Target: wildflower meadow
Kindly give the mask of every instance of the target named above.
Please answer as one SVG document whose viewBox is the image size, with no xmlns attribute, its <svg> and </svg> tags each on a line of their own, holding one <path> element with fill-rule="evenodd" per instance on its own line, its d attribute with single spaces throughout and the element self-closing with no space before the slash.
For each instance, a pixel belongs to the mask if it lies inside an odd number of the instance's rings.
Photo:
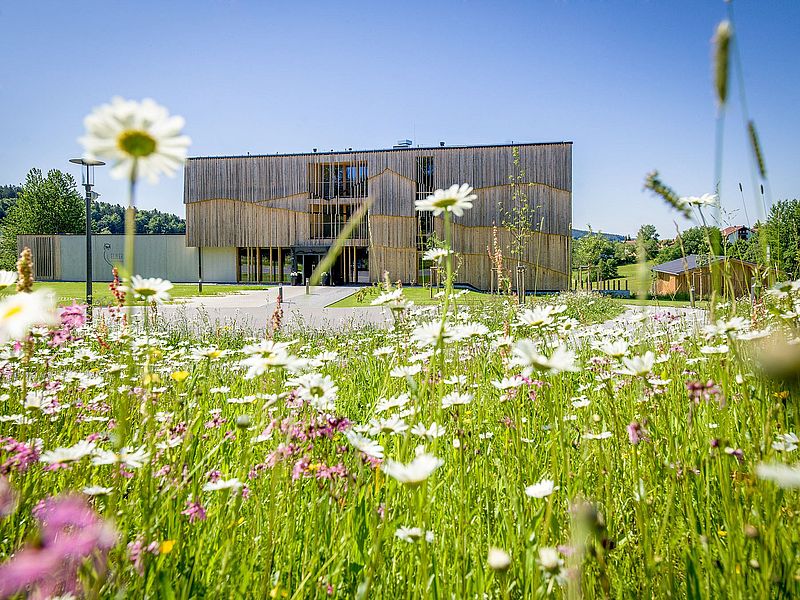
<svg viewBox="0 0 800 600">
<path fill-rule="evenodd" d="M 443 218 L 443 243 L 424 256 L 445 275 L 440 302 L 418 307 L 388 278 L 373 302 L 385 312 L 385 325 L 323 331 L 285 325 L 279 299 L 265 329 L 223 327 L 205 320 L 169 320 L 159 311 L 174 286 L 164 279 L 139 277 L 133 260 L 136 183 L 174 172 L 188 152 L 182 119 L 153 102 L 116 99 L 86 117 L 85 156 L 110 161 L 113 174 L 129 182 L 125 260 L 110 287 L 113 307 L 92 309 L 76 304 L 58 308 L 54 293 L 34 284 L 30 249 L 21 253 L 17 271 L 0 273 L 0 366 L 0 598 L 481 598 L 791 598 L 800 596 L 800 466 L 796 466 L 800 356 L 800 280 L 776 283 L 754 298 L 712 298 L 709 310 L 623 307 L 593 293 L 568 293 L 520 300 L 506 285 L 480 302 L 469 302 L 453 287 L 452 221 L 474 208 L 471 185 L 456 181 L 415 204 Z M 714 205 L 716 194 L 679 198 L 653 174 L 649 186 L 687 215 Z"/>
</svg>

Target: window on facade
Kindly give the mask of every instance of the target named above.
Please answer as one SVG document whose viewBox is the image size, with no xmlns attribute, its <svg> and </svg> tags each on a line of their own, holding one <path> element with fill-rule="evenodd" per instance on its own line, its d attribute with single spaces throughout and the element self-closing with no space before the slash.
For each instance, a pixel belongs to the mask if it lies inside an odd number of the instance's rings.
<svg viewBox="0 0 800 600">
<path fill-rule="evenodd" d="M 348 204 L 328 203 L 330 204 L 315 204 L 310 206 L 310 224 L 311 228 L 310 235 L 310 239 L 334 239 L 338 237 L 342 230 L 345 224 L 352 214 L 352 206 Z"/>
<path fill-rule="evenodd" d="M 276 282 L 274 283 L 289 282 L 292 269 L 292 252 L 290 248 L 272 247 L 261 248 L 253 247 L 243 247 L 238 249 L 238 278 L 239 282 L 259 283 Z"/>
<path fill-rule="evenodd" d="M 350 198 L 366 197 L 368 193 L 368 170 L 365 161 L 356 163 L 325 163 L 309 165 L 309 194 L 311 198 L 319 199 Z"/>
<path fill-rule="evenodd" d="M 416 195 L 416 200 L 424 199 L 434 192 L 434 161 L 432 156 L 416 157 L 416 178 L 417 182 Z M 422 252 L 427 249 L 427 244 L 430 237 L 434 231 L 434 224 L 433 213 L 428 211 L 417 211 L 418 226 L 417 231 L 417 245 L 418 251 Z"/>
</svg>

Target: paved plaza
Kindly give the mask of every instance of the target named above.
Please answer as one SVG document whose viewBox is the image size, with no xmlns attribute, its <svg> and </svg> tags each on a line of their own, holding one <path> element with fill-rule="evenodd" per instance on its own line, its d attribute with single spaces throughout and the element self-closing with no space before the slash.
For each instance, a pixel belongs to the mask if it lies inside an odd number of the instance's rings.
<svg viewBox="0 0 800 600">
<path fill-rule="evenodd" d="M 341 308 L 327 308 L 332 304 L 354 293 L 359 288 L 351 287 L 333 287 L 311 286 L 307 295 L 305 286 L 283 286 L 283 327 L 290 329 L 303 327 L 311 329 L 340 330 L 362 327 L 366 325 L 384 326 L 391 318 L 387 310 L 380 307 Z M 179 298 L 172 303 L 159 307 L 159 313 L 170 323 L 182 321 L 199 326 L 203 323 L 218 325 L 227 325 L 238 328 L 256 330 L 264 329 L 269 322 L 275 309 L 279 287 L 264 290 L 243 291 L 232 294 Z"/>
<path fill-rule="evenodd" d="M 158 307 L 159 314 L 170 324 L 185 324 L 194 329 L 201 330 L 208 326 L 229 326 L 233 328 L 256 331 L 265 329 L 274 313 L 279 287 L 262 290 L 248 290 L 230 294 L 178 298 L 174 302 Z M 311 286 L 307 295 L 305 286 L 283 286 L 283 329 L 288 330 L 300 328 L 331 331 L 340 331 L 368 326 L 385 327 L 392 319 L 389 310 L 381 307 L 333 308 L 329 306 L 356 292 L 359 288 L 349 286 L 335 287 Z M 631 320 L 643 313 L 651 317 L 659 314 L 659 318 L 683 317 L 695 326 L 701 326 L 708 316 L 705 310 L 679 307 L 639 306 L 627 305 L 624 313 L 614 319 L 587 327 L 594 328 L 612 328 Z"/>
</svg>

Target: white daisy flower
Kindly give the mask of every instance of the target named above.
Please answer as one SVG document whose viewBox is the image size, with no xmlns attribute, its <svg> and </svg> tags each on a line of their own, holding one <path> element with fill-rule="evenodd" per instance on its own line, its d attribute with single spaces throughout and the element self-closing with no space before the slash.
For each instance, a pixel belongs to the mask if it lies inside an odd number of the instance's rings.
<svg viewBox="0 0 800 600">
<path fill-rule="evenodd" d="M 473 188 L 465 183 L 460 186 L 456 184 L 452 185 L 448 190 L 438 189 L 431 195 L 424 199 L 415 201 L 415 206 L 418 211 L 432 211 L 435 217 L 441 214 L 445 211 L 451 212 L 456 216 L 463 216 L 464 210 L 471 209 L 473 200 L 477 199 L 477 195 L 473 194 Z"/>
<path fill-rule="evenodd" d="M 388 292 L 384 292 L 371 302 L 371 306 L 381 306 L 386 305 L 392 308 L 403 308 L 406 304 L 406 300 L 403 294 L 402 288 L 397 288 Z"/>
<path fill-rule="evenodd" d="M 230 489 L 236 490 L 242 487 L 243 483 L 238 480 L 238 478 L 226 479 L 219 479 L 216 481 L 206 483 L 203 487 L 203 491 L 216 491 Z"/>
<path fill-rule="evenodd" d="M 0 270 L 0 290 L 4 289 L 8 287 L 16 284 L 18 275 L 15 271 Z"/>
<path fill-rule="evenodd" d="M 377 435 L 381 433 L 388 433 L 392 434 L 401 433 L 409 429 L 409 427 L 402 417 L 397 415 L 393 415 L 382 419 L 374 418 L 370 421 L 368 433 L 371 435 Z"/>
<path fill-rule="evenodd" d="M 445 409 L 458 405 L 465 405 L 471 403 L 473 399 L 473 395 L 468 393 L 460 393 L 455 391 L 445 395 L 442 399 L 442 408 Z"/>
<path fill-rule="evenodd" d="M 171 297 L 168 291 L 174 287 L 170 281 L 159 278 L 144 278 L 138 275 L 134 275 L 131 279 L 129 285 L 123 286 L 125 290 L 133 293 L 135 298 L 143 301 L 149 304 L 153 302 L 160 304 L 169 301 Z"/>
<path fill-rule="evenodd" d="M 626 357 L 622 357 L 622 361 L 626 368 L 627 369 L 621 371 L 621 373 L 635 376 L 646 376 L 651 372 L 656 361 L 654 353 L 651 351 L 647 351 L 643 356 L 635 356 L 630 358 Z"/>
<path fill-rule="evenodd" d="M 442 426 L 439 425 L 434 421 L 427 429 L 424 424 L 420 423 L 416 424 L 411 430 L 412 434 L 420 437 L 424 437 L 429 440 L 432 440 L 442 436 L 446 433 L 446 429 Z"/>
<path fill-rule="evenodd" d="M 361 452 L 373 458 L 382 459 L 384 455 L 384 448 L 377 442 L 350 429 L 349 431 L 345 432 L 345 436 L 352 446 Z"/>
<path fill-rule="evenodd" d="M 690 206 L 707 207 L 716 205 L 718 201 L 718 195 L 706 193 L 701 196 L 687 196 L 679 198 L 679 203 L 684 206 Z"/>
<path fill-rule="evenodd" d="M 335 410 L 335 401 L 337 396 L 338 388 L 328 375 L 323 375 L 316 373 L 308 373 L 303 375 L 289 379 L 286 384 L 288 387 L 297 388 L 298 397 L 309 402 L 309 404 L 319 411 L 331 411 Z"/>
<path fill-rule="evenodd" d="M 375 413 L 379 413 L 384 412 L 393 408 L 402 408 L 410 401 L 410 397 L 404 393 L 387 399 L 382 398 L 378 400 L 375 409 Z"/>
<path fill-rule="evenodd" d="M 450 326 L 434 321 L 417 326 L 411 333 L 411 338 L 418 346 L 423 347 L 435 345 L 441 340 L 445 343 L 453 339 L 453 332 Z"/>
<path fill-rule="evenodd" d="M 501 391 L 507 391 L 507 390 L 519 387 L 525 384 L 524 378 L 518 376 L 514 376 L 510 378 L 505 378 L 505 377 L 500 380 L 492 380 L 491 383 L 492 386 Z"/>
<path fill-rule="evenodd" d="M 554 315 L 558 314 L 565 311 L 567 307 L 563 305 L 556 306 L 547 305 L 543 306 L 537 306 L 530 309 L 523 310 L 518 316 L 518 320 L 517 325 L 536 327 L 548 326 L 555 321 Z"/>
<path fill-rule="evenodd" d="M 725 344 L 721 344 L 716 346 L 711 346 L 707 345 L 700 348 L 700 352 L 704 354 L 726 354 L 729 350 L 729 346 Z"/>
<path fill-rule="evenodd" d="M 597 346 L 598 349 L 608 356 L 614 358 L 620 358 L 627 354 L 630 345 L 624 340 L 620 339 L 609 342 L 602 343 Z"/>
<path fill-rule="evenodd" d="M 140 102 L 114 97 L 110 103 L 96 108 L 85 119 L 86 135 L 79 140 L 85 148 L 87 158 L 108 160 L 112 162 L 111 174 L 113 178 L 130 180 L 140 175 L 145 177 L 152 183 L 156 183 L 161 174 L 171 175 L 184 163 L 191 138 L 180 134 L 185 122 L 181 116 L 170 116 L 167 110 L 150 99 L 145 99 Z"/>
<path fill-rule="evenodd" d="M 114 489 L 109 487 L 95 486 L 87 486 L 82 489 L 82 493 L 86 495 L 91 496 L 105 495 L 110 494 Z"/>
<path fill-rule="evenodd" d="M 123 447 L 118 454 L 112 451 L 105 450 L 100 448 L 95 449 L 92 460 L 92 464 L 97 466 L 102 465 L 106 465 L 119 463 L 132 468 L 141 468 L 150 456 L 145 447 L 141 446 L 137 450 L 130 447 Z"/>
<path fill-rule="evenodd" d="M 550 357 L 539 353 L 536 344 L 526 338 L 514 343 L 511 364 L 520 366 L 524 368 L 523 374 L 527 376 L 531 374 L 534 369 L 548 374 L 556 374 L 562 372 L 573 372 L 578 370 L 575 353 L 562 346 L 555 348 Z"/>
<path fill-rule="evenodd" d="M 391 477 L 400 482 L 410 485 L 416 485 L 426 481 L 434 471 L 443 464 L 442 460 L 428 453 L 422 453 L 414 458 L 410 463 L 406 464 L 401 463 L 391 460 L 387 460 L 383 467 L 384 472 Z"/>
<path fill-rule="evenodd" d="M 54 450 L 43 452 L 40 457 L 40 461 L 50 464 L 59 464 L 79 461 L 85 457 L 91 455 L 94 451 L 96 447 L 96 443 L 84 440 L 81 440 L 74 445 L 69 447 L 62 447 Z"/>
<path fill-rule="evenodd" d="M 247 356 L 238 364 L 248 368 L 244 379 L 252 379 L 263 374 L 272 369 L 285 369 L 291 372 L 296 372 L 302 369 L 307 363 L 303 360 L 289 354 L 289 343 L 281 342 L 275 342 L 271 340 L 264 340 L 256 344 L 246 345 L 241 351 Z"/>
<path fill-rule="evenodd" d="M 424 532 L 420 527 L 413 527 L 401 526 L 395 531 L 395 536 L 403 541 L 410 543 L 414 543 L 424 537 L 427 542 L 430 543 L 434 540 L 434 535 L 432 531 Z"/>
<path fill-rule="evenodd" d="M 452 252 L 444 248 L 434 248 L 428 250 L 424 253 L 422 257 L 423 261 L 432 262 L 439 262 L 446 258 L 448 254 L 452 254 Z"/>
<path fill-rule="evenodd" d="M 489 332 L 488 327 L 481 323 L 463 323 L 465 324 L 457 325 L 452 328 L 452 338 L 457 341 L 465 340 L 474 337 L 486 336 Z"/>
<path fill-rule="evenodd" d="M 798 447 L 798 436 L 792 432 L 784 434 L 776 434 L 776 440 L 772 444 L 772 448 L 780 452 L 794 452 Z"/>
<path fill-rule="evenodd" d="M 397 366 L 390 370 L 390 376 L 399 378 L 406 377 L 411 377 L 421 372 L 422 368 L 421 364 L 417 364 Z"/>
<path fill-rule="evenodd" d="M 526 495 L 533 498 L 544 498 L 552 494 L 559 487 L 554 485 L 554 480 L 544 479 L 537 483 L 526 487 L 525 492 Z"/>
<path fill-rule="evenodd" d="M 589 432 L 582 435 L 582 438 L 588 440 L 601 440 L 611 438 L 613 434 L 609 431 L 603 431 L 602 433 L 596 434 Z"/>
<path fill-rule="evenodd" d="M 552 579 L 561 585 L 565 583 L 567 578 L 567 573 L 564 568 L 564 561 L 560 556 L 558 552 L 555 548 L 545 547 L 541 547 L 539 551 L 538 563 L 545 579 Z"/>
<path fill-rule="evenodd" d="M 756 468 L 756 474 L 761 479 L 775 483 L 778 487 L 790 489 L 796 488 L 800 488 L 800 466 L 790 466 L 779 463 L 761 463 Z"/>
<path fill-rule="evenodd" d="M 3 299 L 0 303 L 0 344 L 12 340 L 21 340 L 26 338 L 34 326 L 53 326 L 59 324 L 59 319 L 56 309 L 56 296 L 49 290 L 39 290 L 29 293 L 18 293 Z"/>
</svg>

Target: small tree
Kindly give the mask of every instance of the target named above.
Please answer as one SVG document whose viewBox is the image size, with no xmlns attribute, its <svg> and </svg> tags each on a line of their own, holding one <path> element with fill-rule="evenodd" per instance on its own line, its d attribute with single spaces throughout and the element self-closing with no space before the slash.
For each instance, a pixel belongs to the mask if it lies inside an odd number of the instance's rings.
<svg viewBox="0 0 800 600">
<path fill-rule="evenodd" d="M 771 207 L 767 221 L 763 228 L 771 253 L 771 259 L 782 272 L 791 277 L 796 278 L 800 277 L 800 199 L 776 201 Z"/>
<path fill-rule="evenodd" d="M 613 243 L 601 234 L 592 232 L 573 242 L 573 267 L 588 267 L 593 276 L 599 275 L 602 280 L 613 278 L 618 276 L 617 272 L 618 260 Z"/>
<path fill-rule="evenodd" d="M 85 218 L 83 201 L 72 176 L 56 169 L 48 171 L 46 178 L 39 169 L 31 169 L 14 205 L 10 208 L 3 222 L 0 240 L 0 268 L 13 269 L 16 263 L 17 250 L 16 236 L 26 234 L 77 234 L 85 232 Z"/>
<path fill-rule="evenodd" d="M 650 224 L 645 224 L 640 227 L 637 237 L 637 245 L 641 245 L 644 249 L 647 259 L 651 260 L 659 253 L 659 235 L 654 225 Z"/>
<path fill-rule="evenodd" d="M 499 207 L 502 226 L 510 233 L 509 253 L 515 264 L 515 269 L 521 266 L 530 243 L 536 230 L 535 217 L 535 208 L 531 206 L 526 189 L 532 185 L 527 179 L 526 172 L 522 167 L 518 148 L 514 147 L 512 151 L 513 155 L 513 171 L 509 178 L 511 190 L 511 204 L 508 209 L 501 203 Z M 534 276 L 538 284 L 538 271 Z M 523 282 L 517 281 L 517 287 L 521 286 Z"/>
</svg>

